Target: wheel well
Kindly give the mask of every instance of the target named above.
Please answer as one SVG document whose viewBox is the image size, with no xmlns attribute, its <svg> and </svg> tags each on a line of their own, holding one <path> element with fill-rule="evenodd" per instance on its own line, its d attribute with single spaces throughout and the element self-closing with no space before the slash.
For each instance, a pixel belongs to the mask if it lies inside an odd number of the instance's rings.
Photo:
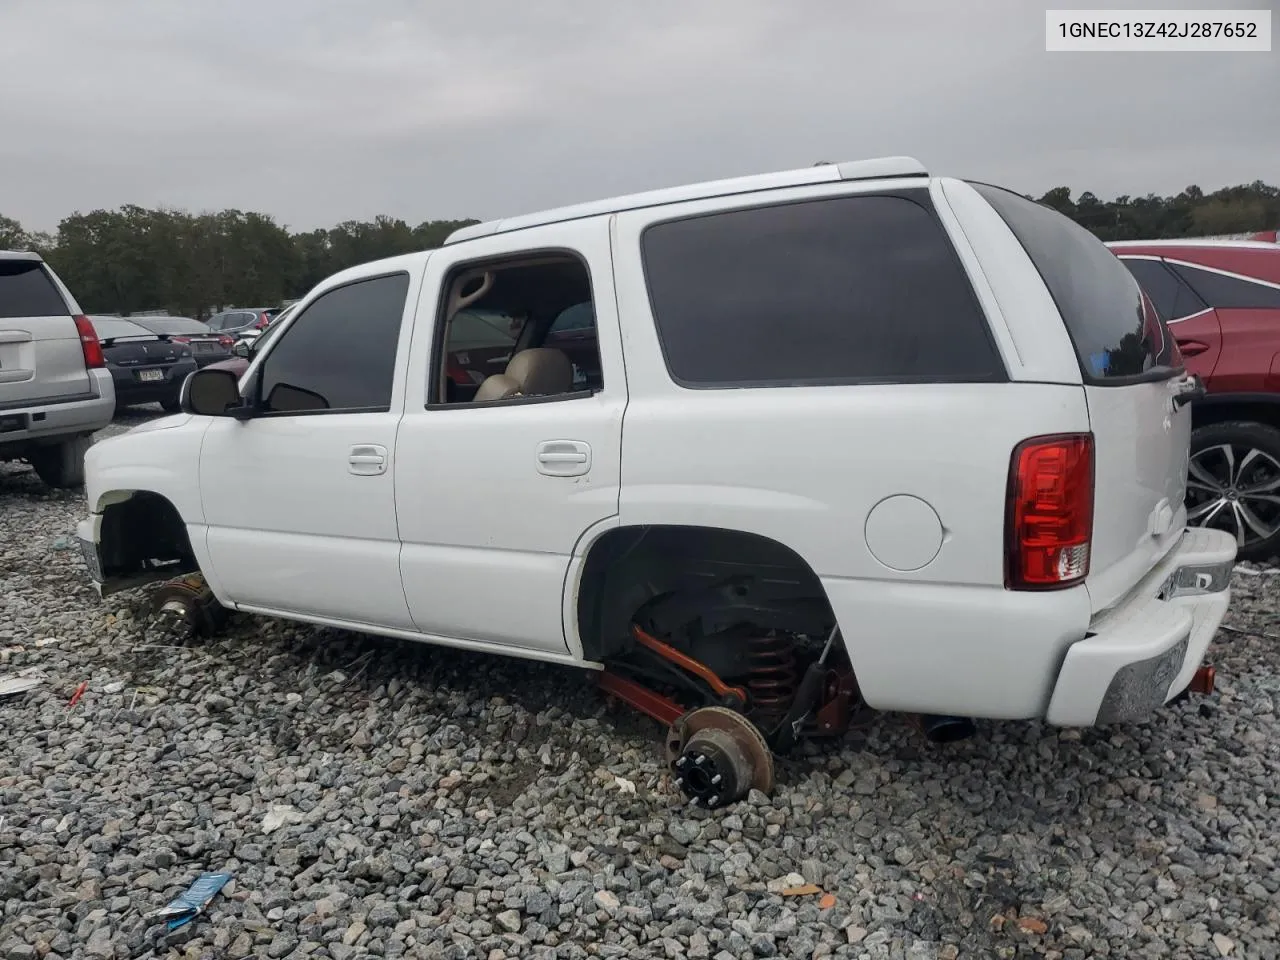
<svg viewBox="0 0 1280 960">
<path fill-rule="evenodd" d="M 654 525 L 616 528 L 603 535 L 590 549 L 578 587 L 577 620 L 585 658 L 602 662 L 622 649 L 629 641 L 631 623 L 638 609 L 659 595 L 702 589 L 735 577 L 770 587 L 786 595 L 773 612 L 772 623 L 801 634 L 830 629 L 835 619 L 816 573 L 794 550 L 770 538 L 734 530 L 698 526 Z"/>
<path fill-rule="evenodd" d="M 164 496 L 147 491 L 137 491 L 127 498 L 107 505 L 103 511 L 99 549 L 104 577 L 129 577 L 164 571 L 166 575 L 175 576 L 198 569 L 185 524 L 175 506 Z"/>
<path fill-rule="evenodd" d="M 1229 399 L 1213 402 L 1192 404 L 1192 417 L 1193 429 L 1213 424 L 1232 421 L 1250 421 L 1280 428 L 1280 396 L 1276 402 L 1248 399 Z"/>
</svg>

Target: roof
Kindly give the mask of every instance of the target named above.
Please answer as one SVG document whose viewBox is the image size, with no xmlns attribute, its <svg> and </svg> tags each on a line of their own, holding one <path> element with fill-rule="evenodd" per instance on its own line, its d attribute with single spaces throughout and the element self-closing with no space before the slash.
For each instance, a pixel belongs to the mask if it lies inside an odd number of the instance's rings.
<svg viewBox="0 0 1280 960">
<path fill-rule="evenodd" d="M 930 177 L 927 169 L 916 159 L 902 155 L 830 164 L 825 163 L 794 170 L 711 181 L 655 190 L 558 208 L 510 218 L 489 221 L 456 230 L 445 239 L 447 244 L 554 223 L 680 202 L 768 190 L 832 182 L 877 179 Z"/>
<path fill-rule="evenodd" d="M 0 250 L 0 259 L 11 260 L 42 261 L 43 259 L 40 254 L 33 251 L 12 251 Z"/>
<path fill-rule="evenodd" d="M 1107 246 L 1114 249 L 1161 248 L 1219 248 L 1277 250 L 1277 244 L 1264 241 L 1190 238 L 1181 238 L 1177 239 L 1108 241 Z"/>
</svg>

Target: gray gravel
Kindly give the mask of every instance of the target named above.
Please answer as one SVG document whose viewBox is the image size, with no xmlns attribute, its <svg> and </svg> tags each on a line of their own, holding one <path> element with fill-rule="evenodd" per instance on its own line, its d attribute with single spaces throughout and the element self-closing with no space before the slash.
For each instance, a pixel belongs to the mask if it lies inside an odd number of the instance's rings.
<svg viewBox="0 0 1280 960">
<path fill-rule="evenodd" d="M 983 724 L 976 739 L 948 748 L 930 748 L 892 716 L 836 745 L 781 764 L 781 787 L 714 816 L 684 808 L 666 784 L 655 725 L 604 703 L 579 673 L 245 617 L 218 641 L 188 648 L 147 645 L 129 598 L 100 602 L 83 583 L 79 557 L 65 542 L 84 509 L 81 494 L 47 493 L 24 467 L 0 465 L 0 673 L 40 668 L 48 682 L 0 707 L 0 958 L 225 957 L 771 957 L 1280 957 L 1280 616 L 1280 574 L 1238 572 L 1230 630 L 1213 652 L 1221 684 L 1211 702 L 1185 701 L 1147 723 L 1098 731 L 1058 731 L 1035 724 Z M 209 869 L 229 869 L 236 878 L 193 924 L 170 935 L 145 918 Z M 804 883 L 835 895 L 780 895 Z M 89 690 L 74 709 L 66 704 L 82 680 Z"/>
</svg>

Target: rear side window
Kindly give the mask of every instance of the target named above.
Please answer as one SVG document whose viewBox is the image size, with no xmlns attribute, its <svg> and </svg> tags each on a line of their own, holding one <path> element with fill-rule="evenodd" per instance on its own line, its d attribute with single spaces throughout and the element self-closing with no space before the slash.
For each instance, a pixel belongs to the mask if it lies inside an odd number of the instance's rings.
<svg viewBox="0 0 1280 960">
<path fill-rule="evenodd" d="M 915 196 L 861 195 L 752 208 L 659 223 L 646 229 L 641 239 L 644 268 L 660 340 L 670 375 L 681 385 L 695 388 L 835 384 L 868 382 L 987 381 L 1007 379 L 984 316 L 948 238 L 930 207 L 926 191 Z"/>
<path fill-rule="evenodd" d="M 49 316 L 69 316 L 69 310 L 41 262 L 22 260 L 0 260 L 0 319 Z"/>
<path fill-rule="evenodd" d="M 1206 303 L 1167 266 L 1159 260 L 1132 258 L 1122 258 L 1122 263 L 1130 270 L 1153 303 L 1162 320 L 1170 322 L 1186 318 L 1206 309 Z"/>
<path fill-rule="evenodd" d="M 1029 255 L 1054 300 L 1074 345 L 1085 382 L 1104 385 L 1139 378 L 1170 377 L 1181 369 L 1181 359 L 1172 337 L 1132 274 L 1102 242 L 1059 212 L 1004 189 L 982 184 L 972 184 L 1004 220 Z"/>
<path fill-rule="evenodd" d="M 399 338 L 409 281 L 407 274 L 400 273 L 351 283 L 327 292 L 314 300 L 274 342 L 263 364 L 260 395 L 266 412 L 281 414 L 332 412 L 373 412 L 389 410 Z"/>
<path fill-rule="evenodd" d="M 1212 306 L 1221 309 L 1280 309 L 1280 289 L 1256 282 L 1229 276 L 1209 270 L 1177 263 L 1170 266 Z"/>
</svg>

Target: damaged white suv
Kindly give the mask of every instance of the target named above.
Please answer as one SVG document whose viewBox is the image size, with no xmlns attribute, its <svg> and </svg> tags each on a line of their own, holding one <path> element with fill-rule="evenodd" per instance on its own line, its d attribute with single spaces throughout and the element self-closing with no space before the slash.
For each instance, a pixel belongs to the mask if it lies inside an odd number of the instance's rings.
<svg viewBox="0 0 1280 960">
<path fill-rule="evenodd" d="M 207 629 L 219 610 L 242 611 L 592 669 L 604 690 L 669 725 L 666 746 L 677 785 L 711 807 L 772 783 L 772 754 L 803 737 L 838 734 L 858 708 L 913 712 L 936 739 L 966 734 L 972 718 L 1040 718 L 1061 726 L 1135 720 L 1184 692 L 1213 685 L 1202 658 L 1227 608 L 1235 541 L 1219 531 L 1187 528 L 1184 504 L 1191 402 L 1203 390 L 1129 272 L 1098 240 L 1056 212 L 1000 188 L 932 176 L 911 158 L 884 158 L 683 187 L 467 227 L 437 249 L 349 268 L 312 289 L 242 374 L 207 368 L 186 381 L 182 412 L 93 446 L 86 461 L 90 515 L 78 529 L 91 575 L 102 594 L 162 579 L 155 606 Z"/>
</svg>

